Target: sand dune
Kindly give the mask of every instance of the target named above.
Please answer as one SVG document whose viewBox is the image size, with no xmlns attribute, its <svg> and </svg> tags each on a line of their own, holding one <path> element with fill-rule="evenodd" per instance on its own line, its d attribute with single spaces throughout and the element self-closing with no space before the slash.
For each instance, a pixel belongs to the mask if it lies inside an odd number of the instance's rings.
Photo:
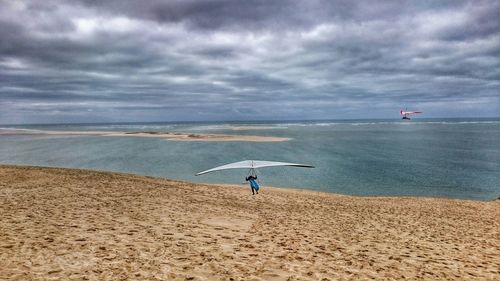
<svg viewBox="0 0 500 281">
<path fill-rule="evenodd" d="M 391 279 L 500 280 L 500 201 L 488 202 L 417 198 L 368 198 L 343 196 L 307 191 L 264 188 L 259 196 L 251 196 L 249 188 L 240 186 L 203 185 L 122 174 L 78 170 L 26 167 L 0 166 L 0 280 L 7 280 L 74 280 L 286 280 Z"/>
</svg>

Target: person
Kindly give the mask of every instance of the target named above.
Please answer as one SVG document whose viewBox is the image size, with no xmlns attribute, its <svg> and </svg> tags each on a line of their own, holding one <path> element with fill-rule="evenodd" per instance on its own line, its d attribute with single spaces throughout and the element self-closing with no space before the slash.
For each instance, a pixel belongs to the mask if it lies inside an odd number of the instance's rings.
<svg viewBox="0 0 500 281">
<path fill-rule="evenodd" d="M 258 194 L 259 188 L 260 188 L 258 183 L 257 180 L 257 176 L 255 175 L 251 175 L 246 177 L 246 181 L 249 181 L 252 192 L 253 195 Z"/>
</svg>

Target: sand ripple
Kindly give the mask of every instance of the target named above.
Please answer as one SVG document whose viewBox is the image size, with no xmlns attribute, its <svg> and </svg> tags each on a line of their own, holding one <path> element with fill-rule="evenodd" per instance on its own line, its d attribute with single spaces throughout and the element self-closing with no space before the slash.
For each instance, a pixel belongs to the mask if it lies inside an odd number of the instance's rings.
<svg viewBox="0 0 500 281">
<path fill-rule="evenodd" d="M 76 170 L 0 166 L 0 280 L 59 279 L 70 280 L 287 280 L 390 279 L 500 280 L 499 218 L 500 202 L 479 202 L 441 199 L 392 198 L 360 198 L 294 190 L 264 188 L 259 196 L 251 196 L 249 188 L 192 184 L 130 175 Z"/>
</svg>

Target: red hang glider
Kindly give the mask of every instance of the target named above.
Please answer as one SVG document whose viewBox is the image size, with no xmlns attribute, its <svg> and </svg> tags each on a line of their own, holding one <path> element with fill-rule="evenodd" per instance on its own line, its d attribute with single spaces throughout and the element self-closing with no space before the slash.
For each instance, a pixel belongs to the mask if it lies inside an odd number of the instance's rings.
<svg viewBox="0 0 500 281">
<path fill-rule="evenodd" d="M 407 111 L 407 109 L 405 110 L 404 111 L 402 110 L 401 109 L 400 114 L 403 115 L 402 119 L 405 120 L 411 120 L 410 115 L 413 114 L 419 114 L 424 112 L 416 111 Z"/>
</svg>

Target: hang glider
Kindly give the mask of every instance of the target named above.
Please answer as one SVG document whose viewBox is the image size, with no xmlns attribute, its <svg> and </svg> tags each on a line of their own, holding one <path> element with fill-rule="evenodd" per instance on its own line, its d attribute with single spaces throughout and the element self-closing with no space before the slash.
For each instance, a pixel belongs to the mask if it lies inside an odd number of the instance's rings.
<svg viewBox="0 0 500 281">
<path fill-rule="evenodd" d="M 231 163 L 200 172 L 196 174 L 196 176 L 216 171 L 231 169 L 249 169 L 253 170 L 259 168 L 271 167 L 284 166 L 301 167 L 310 168 L 314 168 L 314 166 L 303 164 L 292 163 L 280 162 L 269 161 L 251 160 L 245 160 L 243 161 Z"/>
<path fill-rule="evenodd" d="M 402 116 L 403 115 L 410 114 L 415 114 L 422 113 L 424 112 L 416 111 L 401 111 Z"/>
<path fill-rule="evenodd" d="M 416 111 L 410 111 L 404 110 L 406 111 L 401 110 L 400 113 L 402 115 L 403 115 L 402 119 L 405 120 L 411 120 L 410 115 L 413 114 L 419 114 L 424 112 Z"/>
</svg>

